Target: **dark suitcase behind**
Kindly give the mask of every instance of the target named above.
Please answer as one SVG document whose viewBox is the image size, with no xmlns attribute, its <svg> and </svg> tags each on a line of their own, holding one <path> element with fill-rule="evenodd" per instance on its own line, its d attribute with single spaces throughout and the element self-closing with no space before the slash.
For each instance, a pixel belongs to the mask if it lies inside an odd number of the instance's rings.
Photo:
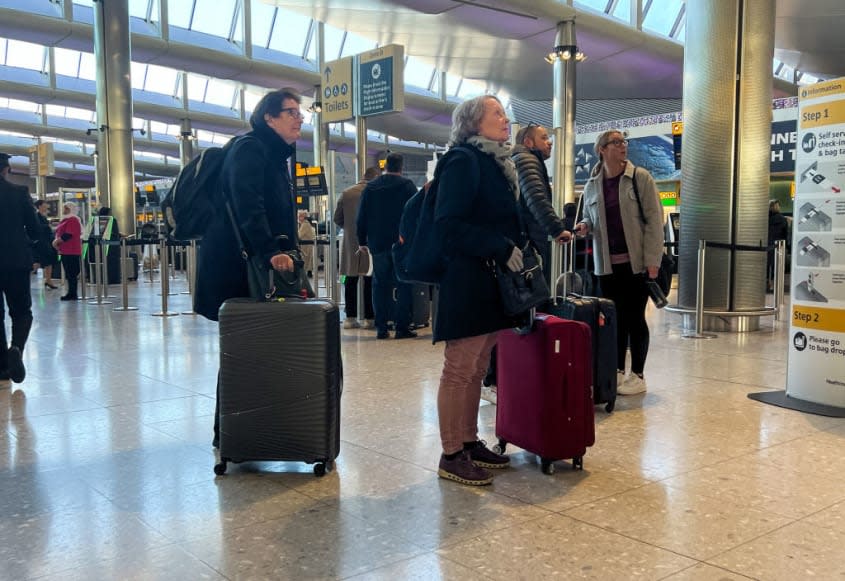
<svg viewBox="0 0 845 581">
<path fill-rule="evenodd" d="M 430 285 L 420 284 L 414 284 L 412 293 L 412 325 L 416 328 L 426 327 L 429 326 L 431 315 L 431 294 Z"/>
<path fill-rule="evenodd" d="M 249 299 L 231 299 L 222 305 L 219 315 L 220 345 L 220 386 L 219 393 L 220 415 L 220 462 L 215 467 L 215 473 L 224 474 L 227 463 L 251 460 L 278 461 L 302 461 L 315 464 L 314 471 L 319 477 L 332 468 L 340 446 L 340 399 L 342 388 L 339 311 L 335 304 L 326 300 L 294 300 L 259 302 Z"/>
<path fill-rule="evenodd" d="M 573 459 L 573 468 L 583 468 L 583 458 L 587 448 L 595 443 L 594 407 L 591 395 L 592 386 L 591 341 L 589 327 L 584 323 L 563 320 L 555 316 L 539 314 L 535 318 L 534 330 L 526 334 L 519 334 L 512 329 L 500 332 L 497 344 L 497 401 L 496 432 L 499 439 L 498 450 L 503 454 L 509 442 L 541 457 L 543 473 L 551 474 L 554 470 L 553 460 Z"/>
<path fill-rule="evenodd" d="M 551 313 L 564 319 L 584 322 L 590 326 L 592 335 L 593 393 L 593 400 L 596 405 L 604 403 L 607 413 L 614 411 L 617 394 L 617 319 L 615 305 L 610 299 L 570 295 L 563 299 L 559 299 L 558 304 L 550 308 Z"/>
</svg>

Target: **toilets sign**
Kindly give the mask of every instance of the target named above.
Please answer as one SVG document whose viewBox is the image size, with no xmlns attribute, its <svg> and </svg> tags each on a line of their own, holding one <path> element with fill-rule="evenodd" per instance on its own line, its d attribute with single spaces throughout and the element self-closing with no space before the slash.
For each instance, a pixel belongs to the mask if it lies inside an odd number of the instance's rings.
<svg viewBox="0 0 845 581">
<path fill-rule="evenodd" d="M 791 279 L 790 340 L 788 356 L 787 396 L 798 399 L 845 409 L 845 192 L 845 78 L 805 86 L 800 89 L 796 143 L 796 157 Z"/>
<path fill-rule="evenodd" d="M 368 116 L 404 110 L 404 47 L 395 44 L 386 46 L 357 55 L 358 62 L 357 69 L 357 86 L 358 90 L 356 102 L 357 112 L 359 116 Z"/>
</svg>

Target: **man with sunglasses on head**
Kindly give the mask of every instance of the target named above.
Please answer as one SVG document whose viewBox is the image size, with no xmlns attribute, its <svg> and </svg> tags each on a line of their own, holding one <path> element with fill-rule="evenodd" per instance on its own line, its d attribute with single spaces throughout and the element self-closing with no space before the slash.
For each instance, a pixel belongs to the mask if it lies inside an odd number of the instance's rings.
<svg viewBox="0 0 845 581">
<path fill-rule="evenodd" d="M 553 142 L 546 127 L 530 123 L 517 133 L 511 155 L 516 167 L 520 190 L 520 200 L 525 227 L 532 243 L 542 258 L 543 272 L 551 289 L 551 249 L 549 237 L 560 244 L 570 242 L 571 234 L 565 227 L 564 221 L 557 215 L 552 204 L 552 193 L 545 161 L 550 158 Z"/>
<path fill-rule="evenodd" d="M 230 141 L 221 167 L 218 209 L 206 231 L 199 252 L 194 311 L 213 321 L 218 321 L 218 309 L 227 299 L 250 297 L 248 270 L 225 203 L 230 204 L 236 225 L 249 255 L 258 258 L 268 270 L 294 271 L 293 259 L 285 252 L 297 249 L 297 216 L 291 185 L 290 166 L 296 140 L 300 137 L 304 117 L 300 109 L 301 96 L 294 90 L 285 88 L 269 92 L 258 102 L 250 118 L 251 131 Z M 218 446 L 218 415 L 215 411 L 215 434 L 213 445 Z"/>
</svg>

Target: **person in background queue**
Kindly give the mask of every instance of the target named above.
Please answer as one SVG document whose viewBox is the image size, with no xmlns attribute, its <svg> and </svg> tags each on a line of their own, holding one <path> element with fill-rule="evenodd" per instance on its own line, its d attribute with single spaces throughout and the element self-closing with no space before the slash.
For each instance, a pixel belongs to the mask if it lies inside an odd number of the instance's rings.
<svg viewBox="0 0 845 581">
<path fill-rule="evenodd" d="M 77 214 L 78 209 L 74 202 L 64 202 L 62 209 L 62 218 L 56 230 L 53 246 L 58 252 L 67 282 L 67 292 L 59 300 L 66 301 L 74 301 L 78 299 L 78 278 L 80 274 L 81 266 L 82 242 L 82 223 Z"/>
</svg>

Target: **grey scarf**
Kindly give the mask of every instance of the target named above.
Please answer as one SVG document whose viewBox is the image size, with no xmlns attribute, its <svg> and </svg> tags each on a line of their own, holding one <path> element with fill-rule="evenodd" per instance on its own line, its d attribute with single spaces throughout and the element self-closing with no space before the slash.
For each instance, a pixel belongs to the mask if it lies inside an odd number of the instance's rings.
<svg viewBox="0 0 845 581">
<path fill-rule="evenodd" d="M 503 172 L 516 198 L 519 196 L 519 190 L 515 165 L 511 157 L 511 144 L 507 142 L 501 143 L 478 135 L 474 135 L 466 141 L 488 155 L 492 156 Z"/>
</svg>

